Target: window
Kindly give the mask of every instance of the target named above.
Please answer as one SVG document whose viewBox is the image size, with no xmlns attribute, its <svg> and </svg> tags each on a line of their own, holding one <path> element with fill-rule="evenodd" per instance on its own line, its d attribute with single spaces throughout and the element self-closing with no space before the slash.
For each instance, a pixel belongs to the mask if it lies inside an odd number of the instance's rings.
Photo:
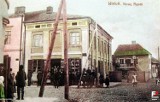
<svg viewBox="0 0 160 102">
<path fill-rule="evenodd" d="M 98 50 L 99 52 L 101 47 L 100 46 L 100 38 L 98 38 Z"/>
<path fill-rule="evenodd" d="M 70 33 L 70 45 L 80 45 L 80 33 L 78 32 L 74 32 Z"/>
<path fill-rule="evenodd" d="M 125 60 L 126 64 L 131 64 L 131 59 L 127 59 Z"/>
<path fill-rule="evenodd" d="M 10 44 L 11 42 L 11 31 L 6 31 L 5 36 L 4 44 Z"/>
<path fill-rule="evenodd" d="M 35 28 L 40 28 L 40 25 L 36 25 Z"/>
<path fill-rule="evenodd" d="M 36 47 L 42 47 L 42 40 L 43 42 L 42 35 L 40 34 L 35 34 L 37 35 L 33 35 L 33 44 L 32 42 L 33 45 L 31 46 Z"/>
<path fill-rule="evenodd" d="M 124 59 L 120 59 L 120 64 L 124 64 Z"/>
<path fill-rule="evenodd" d="M 72 25 L 77 25 L 77 22 L 73 22 Z"/>
<path fill-rule="evenodd" d="M 106 43 L 104 43 L 104 53 L 106 53 Z"/>
<path fill-rule="evenodd" d="M 104 48 L 103 50 L 103 41 L 101 41 L 101 50 L 103 53 Z"/>
<path fill-rule="evenodd" d="M 94 36 L 94 49 L 96 49 L 96 36 Z"/>
</svg>

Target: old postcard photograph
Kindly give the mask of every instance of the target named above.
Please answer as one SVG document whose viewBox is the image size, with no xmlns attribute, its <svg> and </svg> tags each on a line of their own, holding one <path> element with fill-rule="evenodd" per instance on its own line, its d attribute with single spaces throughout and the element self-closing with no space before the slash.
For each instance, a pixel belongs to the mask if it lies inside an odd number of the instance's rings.
<svg viewBox="0 0 160 102">
<path fill-rule="evenodd" d="M 160 50 L 160 0 L 0 0 L 0 102 L 155 102 L 160 101 Z"/>
</svg>

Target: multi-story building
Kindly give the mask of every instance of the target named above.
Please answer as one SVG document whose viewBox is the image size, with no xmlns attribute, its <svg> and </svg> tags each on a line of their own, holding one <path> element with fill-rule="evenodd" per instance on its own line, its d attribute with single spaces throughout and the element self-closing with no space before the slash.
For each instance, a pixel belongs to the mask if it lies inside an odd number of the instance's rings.
<svg viewBox="0 0 160 102">
<path fill-rule="evenodd" d="M 25 72 L 32 72 L 32 79 L 37 79 L 37 73 L 39 69 L 41 71 L 44 66 L 45 61 L 47 57 L 52 32 L 56 13 L 54 12 L 52 7 L 49 7 L 45 10 L 30 12 L 25 12 L 25 7 L 18 7 L 15 9 L 15 13 L 9 16 L 10 24 L 7 25 L 5 39 L 5 55 L 9 55 L 11 59 L 10 63 L 14 73 L 18 72 L 19 65 L 21 64 L 25 66 Z M 112 70 L 111 63 L 112 63 L 111 56 L 111 48 L 112 38 L 101 26 L 96 24 L 96 23 L 92 18 L 88 17 L 73 15 L 67 15 L 68 21 L 67 20 L 68 36 L 68 49 L 69 65 L 70 71 L 81 72 L 83 68 L 88 68 L 93 69 L 97 68 L 97 71 L 102 74 L 105 74 Z M 63 68 L 64 48 L 63 25 L 62 17 L 58 26 L 58 29 L 51 58 L 50 70 L 56 68 Z"/>
<path fill-rule="evenodd" d="M 1 0 L 0 3 L 1 4 L 0 7 L 1 8 L 0 11 L 0 64 L 2 65 L 3 64 L 4 52 L 3 54 L 4 50 L 3 51 L 4 48 L 4 42 L 5 28 L 6 24 L 8 24 L 9 23 L 8 16 L 9 2 L 6 0 Z"/>
<path fill-rule="evenodd" d="M 5 32 L 5 38 L 4 45 L 5 43 L 4 50 L 4 54 L 9 56 L 10 58 L 10 67 L 14 70 L 11 72 L 16 73 L 19 69 L 19 65 L 22 64 L 23 64 L 22 58 L 23 54 L 23 39 L 24 27 L 23 23 L 25 10 L 25 7 L 17 7 L 14 14 L 9 15 L 9 19 L 10 23 L 8 24 L 7 25 L 5 30 L 6 34 Z"/>
<path fill-rule="evenodd" d="M 98 72 L 102 74 L 106 74 L 109 70 L 112 70 L 111 65 L 112 62 L 111 57 L 111 50 L 112 36 L 107 33 L 100 25 L 96 25 L 95 21 L 92 18 L 88 17 L 73 15 L 67 15 L 67 19 L 68 39 L 68 49 L 69 65 L 70 71 L 81 72 L 83 68 L 89 68 L 93 69 L 98 68 Z M 33 71 L 32 72 L 36 74 L 38 70 L 42 70 L 43 66 L 44 68 L 44 63 L 47 57 L 50 42 L 54 24 L 55 17 L 56 13 L 52 11 L 54 9 L 51 7 L 47 7 L 47 10 L 38 11 L 25 13 L 25 33 L 26 37 L 25 46 L 25 68 L 27 72 Z M 64 50 L 63 24 L 62 17 L 61 18 L 58 27 L 58 29 L 52 53 L 51 60 L 50 68 L 63 68 Z M 95 31 L 96 27 L 97 29 L 95 33 Z"/>
</svg>

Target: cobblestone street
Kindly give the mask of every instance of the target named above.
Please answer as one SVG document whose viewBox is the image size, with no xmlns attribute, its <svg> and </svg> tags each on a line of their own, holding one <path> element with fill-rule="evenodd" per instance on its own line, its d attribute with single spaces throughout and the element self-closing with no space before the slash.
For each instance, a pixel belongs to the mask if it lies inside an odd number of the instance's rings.
<svg viewBox="0 0 160 102">
<path fill-rule="evenodd" d="M 122 83 L 121 85 L 109 88 L 81 88 L 77 89 L 77 87 L 70 87 L 70 102 L 145 102 L 152 101 L 151 98 L 151 91 L 152 91 L 156 90 L 160 92 L 160 84 L 158 87 L 155 83 L 155 80 L 151 80 L 150 82 L 144 83 L 138 83 L 138 85 L 137 87 L 133 87 L 131 83 Z M 19 100 L 21 101 L 15 100 L 15 102 L 31 102 L 32 99 L 32 102 L 68 102 L 68 101 L 64 99 L 64 93 L 63 95 L 64 89 L 64 87 L 59 87 L 61 88 L 56 89 L 52 86 L 45 86 L 44 97 L 39 99 L 38 94 L 40 87 L 34 86 L 30 86 L 32 87 L 26 87 L 25 92 L 25 100 Z"/>
</svg>

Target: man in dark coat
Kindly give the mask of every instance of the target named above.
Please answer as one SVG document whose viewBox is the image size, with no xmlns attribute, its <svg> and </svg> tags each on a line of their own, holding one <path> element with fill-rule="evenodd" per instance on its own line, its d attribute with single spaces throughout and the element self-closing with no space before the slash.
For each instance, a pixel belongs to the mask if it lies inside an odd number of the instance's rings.
<svg viewBox="0 0 160 102">
<path fill-rule="evenodd" d="M 20 91 L 22 94 L 21 95 L 21 99 L 24 100 L 24 89 L 26 77 L 26 74 L 23 68 L 23 65 L 20 65 L 19 70 L 17 73 L 16 77 L 17 91 L 17 97 L 18 95 L 17 100 L 20 100 Z"/>
<path fill-rule="evenodd" d="M 100 75 L 99 78 L 100 87 L 103 87 L 104 80 L 104 76 L 102 75 Z"/>
<path fill-rule="evenodd" d="M 37 82 L 37 86 L 40 86 L 42 81 L 43 74 L 42 71 L 38 71 L 37 77 L 38 81 Z"/>
<path fill-rule="evenodd" d="M 60 77 L 60 72 L 58 71 L 57 70 L 54 74 L 54 82 L 55 88 L 58 88 L 59 87 Z"/>
<path fill-rule="evenodd" d="M 14 94 L 14 79 L 12 75 L 12 68 L 10 68 L 9 75 L 7 81 L 8 81 L 7 88 L 7 96 L 8 102 L 12 102 Z"/>
<path fill-rule="evenodd" d="M 108 75 L 106 75 L 105 83 L 108 89 L 109 85 L 110 80 Z"/>
</svg>

